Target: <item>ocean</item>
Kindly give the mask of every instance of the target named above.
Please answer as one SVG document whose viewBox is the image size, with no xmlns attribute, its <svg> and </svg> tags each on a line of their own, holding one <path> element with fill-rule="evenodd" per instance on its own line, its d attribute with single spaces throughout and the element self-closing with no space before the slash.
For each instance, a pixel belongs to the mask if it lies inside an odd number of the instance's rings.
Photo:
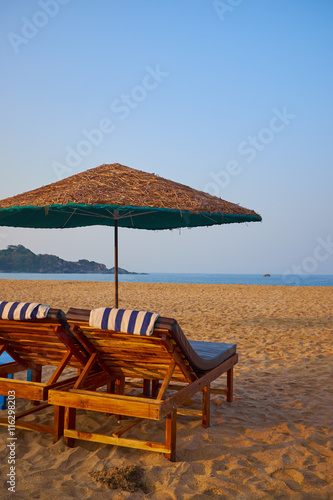
<svg viewBox="0 0 333 500">
<path fill-rule="evenodd" d="M 232 284 L 255 285 L 301 286 L 333 286 L 333 275 L 299 275 L 273 274 L 268 277 L 257 274 L 218 274 L 184 273 L 151 273 L 146 275 L 142 274 L 132 275 L 119 274 L 119 282 L 171 283 L 188 283 L 211 284 Z M 29 273 L 0 273 L 0 279 L 43 280 L 87 281 L 114 281 L 114 275 L 108 274 L 55 274 Z"/>
<path fill-rule="evenodd" d="M 333 286 L 333 275 L 289 275 L 273 274 L 268 277 L 257 274 L 211 274 L 189 273 L 152 273 L 145 275 L 119 275 L 119 282 L 173 283 L 223 284 L 260 285 L 271 286 L 269 285 L 288 286 L 322 286 L 324 287 Z M 29 274 L 23 273 L 0 273 L 0 279 L 43 280 L 94 281 L 105 281 L 110 282 L 114 281 L 114 275 L 108 274 L 49 274 L 33 273 Z M 0 364 L 11 360 L 8 354 L 4 353 L 0 358 Z M 0 282 L 0 294 L 1 292 L 1 280 Z"/>
</svg>

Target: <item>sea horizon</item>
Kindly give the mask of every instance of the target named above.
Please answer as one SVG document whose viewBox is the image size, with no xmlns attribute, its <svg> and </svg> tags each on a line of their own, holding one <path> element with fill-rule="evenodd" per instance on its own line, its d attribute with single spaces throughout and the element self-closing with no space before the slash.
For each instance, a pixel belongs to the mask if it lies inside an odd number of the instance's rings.
<svg viewBox="0 0 333 500">
<path fill-rule="evenodd" d="M 181 283 L 214 284 L 266 285 L 283 286 L 333 286 L 333 275 L 316 274 L 306 275 L 278 274 L 271 274 L 267 276 L 259 274 L 243 274 L 221 273 L 150 273 L 148 274 L 119 274 L 118 278 L 119 282 L 130 283 Z M 93 273 L 89 274 L 55 273 L 0 273 L 0 279 L 35 280 L 74 281 L 97 281 L 114 282 L 114 274 L 107 274 Z"/>
</svg>

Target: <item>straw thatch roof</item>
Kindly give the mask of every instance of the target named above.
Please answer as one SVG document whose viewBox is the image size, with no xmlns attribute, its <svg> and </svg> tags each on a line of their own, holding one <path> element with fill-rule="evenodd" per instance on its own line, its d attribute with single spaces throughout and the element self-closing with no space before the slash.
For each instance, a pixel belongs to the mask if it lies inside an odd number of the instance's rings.
<svg viewBox="0 0 333 500">
<path fill-rule="evenodd" d="M 139 207 L 149 207 L 174 209 L 196 213 L 204 212 L 213 213 L 242 214 L 259 216 L 255 212 L 203 192 L 158 176 L 154 174 L 148 173 L 117 164 L 105 164 L 100 166 L 72 176 L 51 184 L 0 201 L 0 208 L 4 208 L 16 206 L 34 206 L 45 207 L 57 204 L 63 205 L 75 203 L 89 205 L 113 205 Z"/>
</svg>

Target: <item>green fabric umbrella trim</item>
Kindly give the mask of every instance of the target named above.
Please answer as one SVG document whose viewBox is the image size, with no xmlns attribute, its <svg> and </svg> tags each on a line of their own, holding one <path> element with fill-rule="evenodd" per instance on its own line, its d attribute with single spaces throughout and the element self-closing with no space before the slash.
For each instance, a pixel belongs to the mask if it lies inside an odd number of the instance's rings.
<svg viewBox="0 0 333 500">
<path fill-rule="evenodd" d="M 99 225 L 114 226 L 117 219 L 119 227 L 153 230 L 158 230 L 188 227 L 206 226 L 257 221 L 261 221 L 261 217 L 253 214 L 196 213 L 172 209 L 152 207 L 140 207 L 96 204 L 92 205 L 70 203 L 65 205 L 55 204 L 40 207 L 36 206 L 16 206 L 0 209 L 0 226 L 35 228 L 68 228 Z"/>
</svg>

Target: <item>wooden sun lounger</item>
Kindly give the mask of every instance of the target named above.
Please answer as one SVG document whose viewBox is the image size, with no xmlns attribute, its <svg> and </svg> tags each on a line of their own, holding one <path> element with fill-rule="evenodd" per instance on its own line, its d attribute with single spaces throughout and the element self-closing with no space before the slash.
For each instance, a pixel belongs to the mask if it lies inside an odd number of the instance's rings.
<svg viewBox="0 0 333 500">
<path fill-rule="evenodd" d="M 31 400 L 32 406 L 20 413 L 15 413 L 15 428 L 34 430 L 42 432 L 53 434 L 55 443 L 62 434 L 63 424 L 63 412 L 61 407 L 54 407 L 54 425 L 43 425 L 20 420 L 31 414 L 44 409 L 49 406 L 48 395 L 50 389 L 61 388 L 65 389 L 73 386 L 78 378 L 78 374 L 68 376 L 59 380 L 67 367 L 75 367 L 80 373 L 90 358 L 90 356 L 71 333 L 64 313 L 58 309 L 50 309 L 45 319 L 33 319 L 19 321 L 0 319 L 0 355 L 4 352 L 8 353 L 14 361 L 0 365 L 0 394 L 5 396 L 14 395 L 15 399 L 19 398 Z M 98 366 L 99 373 L 96 373 L 96 366 L 95 372 L 91 372 L 90 383 L 87 387 L 97 387 L 104 384 L 107 378 Z M 54 371 L 46 382 L 42 383 L 42 367 L 49 365 L 56 367 Z M 8 378 L 12 375 L 27 370 L 32 370 L 31 380 L 20 380 L 13 378 Z M 6 418 L 0 418 L 0 425 L 8 425 L 8 417 L 6 411 Z M 42 406 L 39 402 L 45 402 Z"/>
<path fill-rule="evenodd" d="M 49 390 L 49 404 L 65 408 L 64 438 L 67 444 L 73 447 L 75 439 L 79 439 L 164 453 L 171 461 L 175 461 L 176 447 L 176 427 L 177 413 L 186 414 L 181 407 L 186 401 L 198 392 L 203 391 L 202 422 L 204 427 L 210 426 L 210 384 L 222 374 L 227 373 L 227 401 L 232 402 L 233 380 L 233 367 L 238 361 L 235 345 L 206 342 L 188 342 L 175 319 L 159 318 L 155 324 L 153 335 L 149 337 L 133 335 L 89 327 L 87 320 L 89 311 L 71 309 L 67 314 L 68 321 L 73 323 L 70 330 L 90 354 L 91 358 L 82 373 L 80 378 L 72 388 Z M 134 417 L 133 421 L 125 425 L 110 435 L 106 435 L 76 430 L 76 409 L 92 410 L 120 416 Z M 123 434 L 144 419 L 158 420 L 166 418 L 165 443 L 160 443 L 124 438 Z M 96 362 L 112 381 L 108 386 L 108 392 L 98 392 L 84 389 L 84 381 L 91 371 L 89 366 Z M 141 397 L 125 394 L 125 385 L 135 385 L 130 382 L 137 378 L 152 382 L 149 388 L 146 382 L 145 393 Z M 191 410 L 189 414 L 197 414 Z M 125 382 L 129 378 L 130 384 Z"/>
</svg>

